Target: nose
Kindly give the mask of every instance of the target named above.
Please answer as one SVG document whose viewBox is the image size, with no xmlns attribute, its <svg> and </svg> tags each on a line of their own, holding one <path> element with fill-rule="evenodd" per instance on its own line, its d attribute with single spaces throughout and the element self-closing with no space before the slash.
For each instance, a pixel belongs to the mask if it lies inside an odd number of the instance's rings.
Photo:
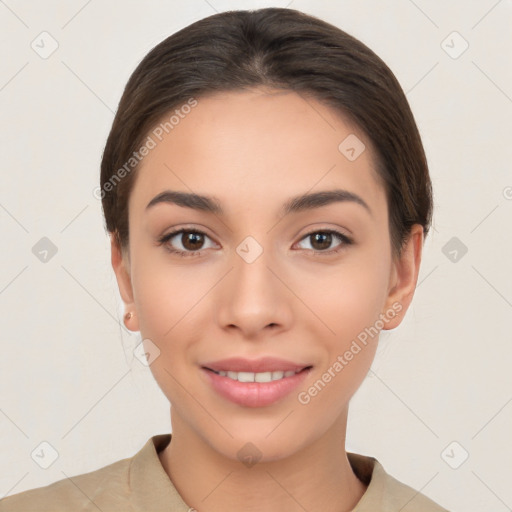
<svg viewBox="0 0 512 512">
<path fill-rule="evenodd" d="M 254 261 L 248 262 L 235 253 L 233 257 L 233 268 L 223 280 L 218 297 L 217 310 L 217 320 L 221 328 L 227 330 L 238 331 L 244 338 L 257 339 L 268 336 L 270 331 L 276 333 L 290 328 L 292 321 L 292 307 L 291 300 L 293 295 L 285 285 L 286 279 L 277 268 L 275 263 L 265 251 Z"/>
</svg>

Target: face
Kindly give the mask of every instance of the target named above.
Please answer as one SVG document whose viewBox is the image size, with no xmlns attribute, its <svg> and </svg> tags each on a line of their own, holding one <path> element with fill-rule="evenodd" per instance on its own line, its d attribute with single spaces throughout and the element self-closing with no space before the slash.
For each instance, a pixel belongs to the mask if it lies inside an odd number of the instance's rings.
<svg viewBox="0 0 512 512">
<path fill-rule="evenodd" d="M 197 98 L 197 105 L 159 141 L 143 160 L 129 200 L 130 253 L 122 254 L 113 242 L 112 261 L 126 309 L 136 312 L 129 329 L 140 331 L 146 351 L 158 355 L 149 366 L 157 382 L 172 405 L 173 433 L 191 436 L 223 456 L 236 460 L 242 447 L 251 442 L 264 460 L 276 460 L 323 442 L 330 434 L 344 432 L 348 403 L 369 370 L 377 345 L 378 331 L 398 326 L 411 300 L 417 278 L 422 244 L 421 226 L 416 226 L 400 261 L 392 260 L 385 192 L 375 173 L 371 144 L 365 134 L 318 101 L 289 92 L 255 89 Z M 207 197 L 178 196 L 173 192 Z"/>
</svg>

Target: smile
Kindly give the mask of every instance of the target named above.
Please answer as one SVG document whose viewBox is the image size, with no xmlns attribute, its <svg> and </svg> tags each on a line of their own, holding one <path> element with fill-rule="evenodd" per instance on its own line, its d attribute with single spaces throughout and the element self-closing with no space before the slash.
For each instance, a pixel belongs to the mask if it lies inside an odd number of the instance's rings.
<svg viewBox="0 0 512 512">
<path fill-rule="evenodd" d="M 240 406 L 249 407 L 266 407 L 283 400 L 301 385 L 312 370 L 312 366 L 296 365 L 294 369 L 277 369 L 275 363 L 273 368 L 266 371 L 247 371 L 247 368 L 234 370 L 222 370 L 219 364 L 215 370 L 206 366 L 201 366 L 202 373 L 211 389 L 224 399 Z"/>
<path fill-rule="evenodd" d="M 250 382 L 256 382 L 263 383 L 270 382 L 293 376 L 303 370 L 294 371 L 292 370 L 287 371 L 257 372 L 259 373 L 249 372 L 219 371 L 210 370 L 218 375 L 230 378 L 230 379 L 245 383 Z"/>
</svg>

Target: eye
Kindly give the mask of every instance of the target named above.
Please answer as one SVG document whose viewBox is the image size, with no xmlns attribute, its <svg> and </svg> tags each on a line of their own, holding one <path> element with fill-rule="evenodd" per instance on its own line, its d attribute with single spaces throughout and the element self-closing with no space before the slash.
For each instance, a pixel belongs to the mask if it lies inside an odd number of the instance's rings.
<svg viewBox="0 0 512 512">
<path fill-rule="evenodd" d="M 352 244 L 353 240 L 345 235 L 335 230 L 319 230 L 310 233 L 301 239 L 310 241 L 310 246 L 313 251 L 313 254 L 317 255 L 326 254 L 331 254 L 339 252 L 347 246 Z M 335 239 L 342 241 L 333 249 L 327 250 Z"/>
<path fill-rule="evenodd" d="M 158 239 L 158 244 L 161 245 L 165 244 L 165 249 L 174 254 L 184 257 L 196 256 L 196 254 L 209 247 L 204 247 L 204 242 L 205 238 L 210 239 L 205 233 L 199 230 L 183 228 L 171 232 L 164 235 Z M 178 248 L 174 248 L 176 243 Z M 176 239 L 174 243 L 172 239 Z"/>
<path fill-rule="evenodd" d="M 158 245 L 165 245 L 165 249 L 169 252 L 182 257 L 190 257 L 199 255 L 204 249 L 215 247 L 215 243 L 208 247 L 204 247 L 205 239 L 212 240 L 204 232 L 196 229 L 184 228 L 173 231 L 164 235 L 158 239 Z M 307 234 L 300 241 L 306 240 L 310 241 L 310 248 L 305 247 L 305 250 L 312 250 L 314 255 L 328 255 L 336 253 L 342 250 L 348 245 L 352 244 L 353 240 L 347 236 L 335 230 L 318 230 Z M 333 249 L 328 249 L 336 238 L 341 242 Z"/>
</svg>

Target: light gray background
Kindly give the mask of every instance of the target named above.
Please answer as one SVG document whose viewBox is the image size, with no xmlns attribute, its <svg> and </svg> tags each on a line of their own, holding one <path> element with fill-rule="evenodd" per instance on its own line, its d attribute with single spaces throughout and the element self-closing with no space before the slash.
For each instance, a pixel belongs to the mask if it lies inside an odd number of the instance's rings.
<svg viewBox="0 0 512 512">
<path fill-rule="evenodd" d="M 103 225 L 100 202 L 92 195 L 99 179 L 100 156 L 124 85 L 137 64 L 156 43 L 193 21 L 227 9 L 275 6 L 295 8 L 325 19 L 364 41 L 391 67 L 406 92 L 422 136 L 430 166 L 435 196 L 434 228 L 426 243 L 419 282 L 412 306 L 400 328 L 382 333 L 378 354 L 370 374 L 352 401 L 346 449 L 376 456 L 390 473 L 454 511 L 508 510 L 512 509 L 512 449 L 510 437 L 512 419 L 511 334 L 512 300 L 512 141 L 512 4 L 511 0 L 453 1 L 240 1 L 214 0 L 166 1 L 28 1 L 0 0 L 1 191 L 0 309 L 2 318 L 0 432 L 0 497 L 96 469 L 137 452 L 151 435 L 170 431 L 169 406 L 149 371 L 132 354 L 141 337 L 124 329 L 120 323 L 122 308 L 110 262 L 109 244 Z M 31 249 L 45 236 L 56 246 L 56 254 L 42 262 Z M 47 470 L 39 467 L 37 454 L 52 455 L 44 440 L 58 452 L 58 458 Z M 49 51 L 51 42 L 44 30 L 59 44 L 56 52 L 44 59 L 34 50 Z M 466 40 L 470 47 L 459 56 Z"/>
</svg>

